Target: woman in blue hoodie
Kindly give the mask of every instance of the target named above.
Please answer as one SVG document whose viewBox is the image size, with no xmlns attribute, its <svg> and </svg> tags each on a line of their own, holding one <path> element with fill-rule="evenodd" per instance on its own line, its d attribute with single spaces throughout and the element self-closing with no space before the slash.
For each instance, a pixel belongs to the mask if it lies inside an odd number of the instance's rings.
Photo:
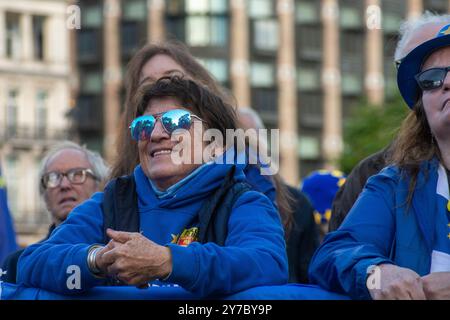
<svg viewBox="0 0 450 320">
<path fill-rule="evenodd" d="M 435 37 L 419 45 L 402 60 L 398 72 L 398 85 L 403 98 L 412 110 L 405 119 L 394 144 L 391 165 L 369 179 L 362 193 L 339 229 L 329 234 L 313 258 L 309 272 L 311 280 L 330 290 L 344 292 L 353 298 L 366 299 L 450 299 L 450 198 L 449 194 L 450 168 L 450 75 L 450 24 L 443 26 L 436 25 L 438 32 Z"/>
<path fill-rule="evenodd" d="M 205 142 L 194 137 L 203 135 L 205 129 L 214 129 L 225 137 L 227 129 L 236 129 L 236 115 L 231 107 L 205 87 L 190 80 L 176 77 L 162 78 L 155 83 L 144 82 L 136 94 L 135 103 L 135 120 L 130 124 L 131 136 L 138 141 L 139 163 L 131 176 L 113 180 L 103 193 L 97 193 L 89 200 L 74 209 L 64 224 L 57 228 L 47 241 L 29 247 L 19 260 L 18 283 L 66 294 L 84 291 L 94 286 L 104 284 L 106 280 L 141 287 L 154 283 L 175 284 L 201 296 L 229 294 L 257 286 L 287 283 L 288 271 L 283 231 L 278 214 L 270 200 L 262 194 L 245 188 L 232 200 L 210 201 L 219 193 L 229 189 L 223 183 L 232 177 L 232 188 L 246 180 L 241 168 L 224 162 L 227 146 L 219 141 L 207 152 Z M 81 278 L 78 286 L 68 286 L 68 270 L 74 266 L 79 267 Z M 119 181 L 127 181 L 124 188 L 112 193 L 115 197 L 111 202 L 111 190 L 118 188 Z M 130 232 L 107 229 L 106 226 L 115 226 Z M 212 212 L 218 216 L 204 220 Z M 203 158 L 195 159 L 198 149 Z M 180 154 L 185 161 L 177 162 Z M 216 209 L 211 203 L 222 204 Z M 177 149 L 182 141 L 185 148 Z M 227 199 L 228 192 L 220 196 Z"/>
<path fill-rule="evenodd" d="M 128 154 L 128 157 L 116 157 L 111 164 L 111 179 L 131 174 L 139 162 L 136 142 L 131 139 L 131 132 L 127 128 L 135 117 L 134 103 L 133 99 L 140 84 L 146 80 L 155 80 L 165 76 L 181 74 L 203 85 L 228 104 L 235 106 L 236 102 L 231 96 L 226 89 L 221 86 L 201 63 L 192 55 L 184 44 L 175 40 L 171 40 L 160 43 L 151 43 L 144 46 L 136 52 L 128 64 L 124 83 L 126 85 L 123 117 L 119 124 L 118 137 L 116 145 L 116 154 Z M 312 229 L 309 219 L 311 206 L 304 199 L 300 199 L 300 206 L 294 201 L 297 197 L 283 183 L 279 175 L 261 175 L 260 168 L 254 165 L 249 165 L 244 168 L 245 179 L 251 187 L 267 196 L 278 210 L 284 229 L 290 267 L 289 282 L 307 282 L 307 267 L 314 251 L 318 247 L 317 231 Z M 304 234 L 303 230 L 312 230 Z"/>
</svg>

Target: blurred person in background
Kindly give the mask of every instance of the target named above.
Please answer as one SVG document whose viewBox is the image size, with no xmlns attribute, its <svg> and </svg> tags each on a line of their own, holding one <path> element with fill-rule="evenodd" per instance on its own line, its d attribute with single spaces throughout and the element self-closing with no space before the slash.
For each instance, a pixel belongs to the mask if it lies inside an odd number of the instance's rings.
<svg viewBox="0 0 450 320">
<path fill-rule="evenodd" d="M 296 188 L 286 184 L 278 173 L 264 176 L 260 174 L 257 165 L 249 164 L 243 169 L 247 179 L 253 188 L 265 194 L 278 207 L 285 232 L 286 246 L 288 256 L 289 270 L 289 282 L 294 283 L 308 283 L 308 267 L 313 254 L 319 245 L 319 235 L 318 230 L 314 222 L 313 212 L 313 208 L 303 192 Z M 262 120 L 259 116 L 257 112 L 250 108 L 238 108 L 238 113 L 239 127 L 245 130 L 252 129 L 260 130 L 265 128 Z M 266 152 L 259 149 L 267 145 L 267 141 L 262 142 L 262 145 L 258 139 L 257 146 L 250 146 L 246 152 Z M 279 203 L 287 203 L 280 207 Z"/>
<path fill-rule="evenodd" d="M 329 232 L 334 231 L 338 229 L 360 194 L 369 177 L 376 174 L 387 165 L 390 156 L 392 152 L 392 142 L 390 145 L 361 161 L 350 173 L 347 178 L 346 182 L 338 191 L 335 197 L 332 207 L 332 214 L 329 225 Z M 403 22 L 400 28 L 399 37 L 394 56 L 394 62 L 397 68 L 400 64 L 403 58 L 413 49 L 420 44 L 434 37 L 441 28 L 450 22 L 450 15 L 438 15 L 430 12 L 426 12 L 418 18 L 412 18 Z"/>
<path fill-rule="evenodd" d="M 91 197 L 93 193 L 102 190 L 104 184 L 108 174 L 108 168 L 105 162 L 99 154 L 88 149 L 73 142 L 65 141 L 54 145 L 44 156 L 41 162 L 39 175 L 40 179 L 39 191 L 46 205 L 47 209 L 50 214 L 51 222 L 47 236 L 42 241 L 48 239 L 54 230 L 67 219 L 70 212 L 78 205 Z M 12 283 L 16 283 L 17 269 L 18 260 L 25 249 L 22 249 L 8 256 L 5 261 L 2 269 L 7 272 L 0 280 Z"/>
<path fill-rule="evenodd" d="M 301 189 L 308 197 L 314 208 L 314 218 L 316 223 L 319 227 L 321 232 L 321 240 L 328 232 L 328 225 L 332 215 L 332 203 L 338 189 L 344 185 L 346 181 L 345 175 L 341 171 L 337 170 L 330 171 L 326 170 L 318 170 L 309 174 L 302 182 Z"/>
</svg>

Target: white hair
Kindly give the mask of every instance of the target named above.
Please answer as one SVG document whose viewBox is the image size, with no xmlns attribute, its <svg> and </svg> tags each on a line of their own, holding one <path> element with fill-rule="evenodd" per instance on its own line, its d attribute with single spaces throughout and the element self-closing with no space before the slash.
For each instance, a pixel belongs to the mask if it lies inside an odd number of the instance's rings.
<svg viewBox="0 0 450 320">
<path fill-rule="evenodd" d="M 79 151 L 83 153 L 86 157 L 96 178 L 97 178 L 100 184 L 103 184 L 106 180 L 108 176 L 109 172 L 109 168 L 105 161 L 99 153 L 90 150 L 85 147 L 71 141 L 63 141 L 53 146 L 45 155 L 40 164 L 39 177 L 42 178 L 47 168 L 48 163 L 51 158 L 60 151 L 70 149 Z M 40 183 L 40 190 L 41 194 L 45 191 Z"/>
<path fill-rule="evenodd" d="M 405 52 L 405 48 L 413 36 L 418 30 L 426 25 L 434 24 L 438 25 L 450 23 L 450 15 L 448 14 L 441 15 L 426 11 L 425 13 L 418 17 L 408 19 L 402 22 L 399 31 L 399 40 L 396 47 L 394 56 L 394 60 L 398 61 L 405 57 L 409 52 Z"/>
</svg>

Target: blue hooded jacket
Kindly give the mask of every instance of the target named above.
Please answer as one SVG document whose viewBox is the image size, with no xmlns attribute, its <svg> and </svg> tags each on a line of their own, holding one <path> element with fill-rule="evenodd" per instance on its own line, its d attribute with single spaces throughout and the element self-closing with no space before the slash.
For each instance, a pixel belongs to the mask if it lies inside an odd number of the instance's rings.
<svg viewBox="0 0 450 320">
<path fill-rule="evenodd" d="M 448 185 L 445 170 L 436 159 L 422 163 L 419 173 L 416 186 L 410 206 L 406 205 L 410 179 L 400 172 L 399 168 L 393 166 L 387 167 L 378 174 L 370 178 L 355 204 L 339 229 L 327 235 L 322 244 L 313 257 L 309 270 L 309 276 L 312 282 L 318 284 L 327 290 L 345 293 L 356 299 L 371 299 L 366 284 L 368 268 L 373 265 L 388 263 L 411 269 L 422 276 L 430 272 L 432 251 L 435 241 L 435 230 L 437 213 L 445 213 L 448 200 Z"/>
<path fill-rule="evenodd" d="M 145 236 L 158 244 L 170 246 L 173 265 L 172 272 L 166 282 L 179 285 L 188 290 L 201 296 L 216 294 L 228 294 L 244 290 L 254 286 L 282 284 L 287 283 L 288 269 L 283 231 L 278 214 L 270 200 L 259 192 L 249 191 L 243 194 L 236 202 L 230 215 L 228 226 L 228 235 L 224 248 L 212 243 L 201 244 L 196 241 L 185 247 L 171 243 L 173 236 L 181 233 L 185 228 L 195 226 L 198 222 L 197 213 L 203 203 L 214 190 L 218 188 L 229 170 L 231 165 L 209 164 L 173 193 L 159 198 L 141 168 L 137 166 L 134 172 L 138 197 L 141 230 Z M 103 193 L 95 193 L 91 199 L 81 204 L 72 211 L 67 220 L 56 229 L 47 241 L 30 246 L 21 256 L 18 266 L 18 283 L 66 294 L 81 292 L 100 284 L 102 280 L 92 275 L 88 268 L 86 260 L 89 247 L 93 244 L 102 242 L 103 236 L 102 207 Z M 70 275 L 67 270 L 72 265 L 79 266 L 81 273 L 81 289 L 69 289 L 66 283 Z M 235 179 L 242 182 L 245 178 L 242 169 L 238 167 L 235 174 Z"/>
</svg>

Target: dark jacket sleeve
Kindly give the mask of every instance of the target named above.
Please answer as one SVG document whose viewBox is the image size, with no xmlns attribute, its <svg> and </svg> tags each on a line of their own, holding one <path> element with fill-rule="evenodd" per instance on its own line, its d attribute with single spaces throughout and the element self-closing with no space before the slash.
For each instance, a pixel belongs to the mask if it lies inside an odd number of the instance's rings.
<svg viewBox="0 0 450 320">
<path fill-rule="evenodd" d="M 2 281 L 15 284 L 17 283 L 16 278 L 17 280 L 17 267 L 18 261 L 21 255 L 25 250 L 27 248 L 23 248 L 25 249 L 19 250 L 7 256 L 2 267 L 2 270 L 7 272 L 2 277 L 0 274 Z M 42 242 L 48 239 L 55 228 L 55 224 L 50 224 L 48 234 L 45 239 L 44 239 L 39 242 Z"/>
<path fill-rule="evenodd" d="M 308 283 L 308 270 L 311 259 L 315 251 L 319 245 L 319 235 L 313 214 L 313 208 L 309 201 L 301 191 L 290 186 L 287 186 L 291 196 L 294 200 L 293 225 L 287 241 L 287 250 L 289 266 L 289 282 L 294 283 Z"/>
<path fill-rule="evenodd" d="M 337 230 L 342 223 L 362 191 L 368 179 L 372 176 L 376 174 L 384 168 L 386 164 L 386 158 L 388 154 L 389 146 L 361 161 L 351 172 L 348 176 L 345 183 L 341 187 L 336 194 L 332 206 L 332 215 L 329 224 L 329 232 Z"/>
<path fill-rule="evenodd" d="M 16 283 L 17 267 L 18 261 L 21 255 L 25 249 L 22 249 L 8 255 L 5 260 L 2 268 L 3 272 L 7 271 L 6 272 L 1 278 L 2 281 L 15 284 Z"/>
</svg>

